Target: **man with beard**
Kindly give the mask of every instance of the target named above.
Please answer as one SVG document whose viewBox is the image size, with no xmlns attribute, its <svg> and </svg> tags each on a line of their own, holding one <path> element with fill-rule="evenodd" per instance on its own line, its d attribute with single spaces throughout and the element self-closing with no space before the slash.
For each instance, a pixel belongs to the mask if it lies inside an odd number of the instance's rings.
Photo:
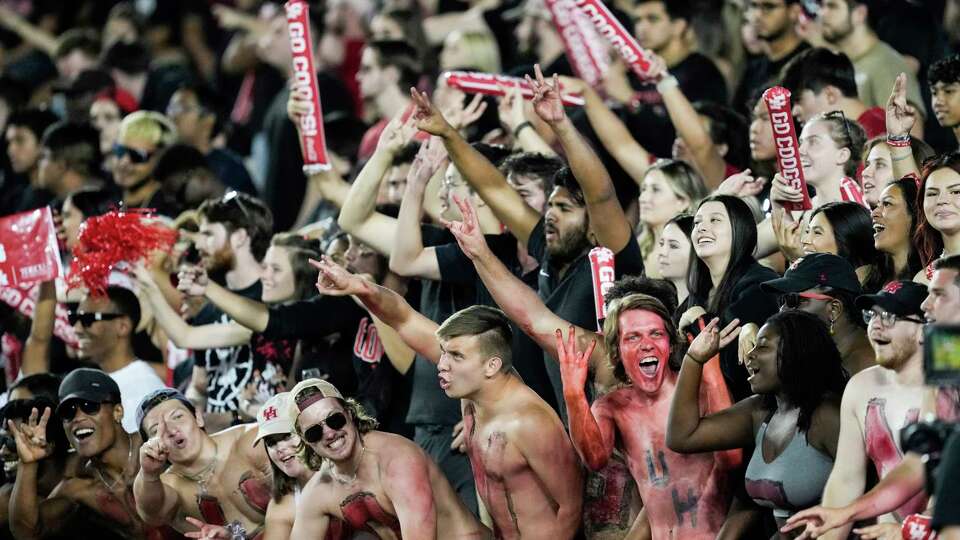
<svg viewBox="0 0 960 540">
<path fill-rule="evenodd" d="M 877 19 L 880 15 L 879 8 L 870 8 L 867 3 L 859 0 L 823 0 L 818 17 L 824 40 L 834 48 L 845 54 L 853 63 L 855 69 L 859 98 L 867 107 L 884 106 L 899 73 L 907 73 L 907 100 L 922 115 L 926 114 L 918 82 L 904 57 L 889 45 L 879 39 L 875 31 Z M 922 123 L 916 123 L 913 128 L 922 130 Z"/>
<path fill-rule="evenodd" d="M 835 464 L 824 490 L 822 506 L 834 508 L 854 503 L 856 498 L 863 494 L 868 475 L 867 466 L 871 461 L 881 481 L 894 474 L 904 458 L 900 448 L 900 429 L 918 419 L 925 393 L 923 383 L 923 353 L 921 343 L 924 311 L 920 308 L 927 294 L 923 285 L 907 281 L 892 281 L 875 295 L 865 295 L 857 298 L 857 307 L 863 309 L 868 325 L 868 336 L 875 351 L 877 364 L 853 376 L 847 384 L 841 403 L 841 424 Z M 806 535 L 815 533 L 829 539 L 847 538 L 852 526 L 853 512 L 845 519 L 823 523 L 819 517 L 821 509 L 817 507 L 797 514 L 790 519 L 784 530 L 792 530 L 810 521 Z M 883 520 L 897 522 L 926 508 L 927 494 L 914 491 L 911 497 L 898 500 L 899 506 L 892 509 L 892 519 Z M 876 526 L 890 529 L 891 523 Z"/>
<path fill-rule="evenodd" d="M 746 24 L 752 26 L 763 46 L 763 50 L 761 54 L 749 60 L 734 97 L 733 106 L 745 113 L 750 112 L 743 109 L 752 96 L 759 94 L 777 78 L 784 65 L 797 54 L 810 46 L 796 33 L 796 26 L 802 11 L 799 0 L 747 0 L 745 14 Z"/>
<path fill-rule="evenodd" d="M 121 391 L 116 382 L 100 370 L 79 368 L 66 377 L 59 388 L 59 404 L 57 411 L 67 438 L 80 460 L 79 469 L 69 470 L 47 498 L 41 500 L 38 494 L 38 462 L 51 456 L 54 450 L 46 434 L 47 424 L 51 417 L 51 410 L 38 411 L 35 407 L 27 421 L 8 424 L 15 438 L 20 461 L 10 507 L 12 517 L 10 525 L 15 538 L 28 539 L 68 533 L 64 528 L 70 523 L 70 516 L 81 507 L 91 515 L 99 516 L 98 523 L 106 532 L 124 538 L 140 538 L 159 539 L 164 537 L 161 531 L 146 526 L 136 512 L 131 482 L 137 473 L 138 463 L 133 455 L 141 445 L 141 437 L 135 433 L 127 433 L 120 424 L 125 412 L 121 403 Z"/>
<path fill-rule="evenodd" d="M 940 125 L 951 129 L 960 146 L 960 55 L 954 55 L 934 63 L 928 71 L 928 81 L 931 93 L 931 105 L 935 116 Z"/>
<path fill-rule="evenodd" d="M 346 399 L 331 383 L 318 379 L 306 379 L 295 386 L 291 392 L 299 412 L 296 422 L 297 433 L 303 441 L 302 455 L 309 467 L 317 471 L 304 488 L 301 498 L 311 503 L 298 505 L 291 538 L 298 540 L 324 538 L 331 518 L 343 519 L 353 530 L 371 532 L 381 539 L 490 539 L 490 533 L 463 505 L 436 465 L 420 448 L 407 439 L 375 430 L 376 421 L 368 417 L 356 402 Z"/>
<path fill-rule="evenodd" d="M 548 307 L 561 317 L 583 327 L 595 327 L 596 321 L 588 251 L 596 244 L 610 249 L 615 255 L 615 269 L 618 276 L 643 273 L 643 262 L 636 239 L 620 205 L 607 170 L 564 112 L 555 78 L 552 85 L 546 84 L 537 65 L 534 106 L 537 113 L 554 131 L 569 160 L 569 167 L 561 168 L 554 177 L 554 188 L 549 197 L 545 216 L 528 206 L 496 167 L 470 146 L 444 118 L 423 94 L 411 89 L 417 108 L 414 114 L 419 128 L 441 138 L 453 163 L 472 188 L 540 264 L 538 292 Z M 566 422 L 559 365 L 546 356 L 544 360 L 560 408 L 561 418 Z M 492 291 L 492 284 L 484 279 L 485 286 Z"/>
<path fill-rule="evenodd" d="M 273 225 L 272 213 L 261 201 L 246 194 L 231 191 L 219 199 L 206 201 L 199 208 L 199 231 L 195 244 L 202 257 L 202 266 L 228 289 L 243 297 L 258 301 L 261 297 L 260 264 L 270 244 Z M 229 425 L 230 420 L 240 408 L 241 394 L 253 377 L 254 353 L 248 344 L 234 347 L 195 351 L 191 385 L 187 391 L 188 395 L 205 413 L 219 415 L 207 419 L 220 427 Z M 199 325 L 229 322 L 232 318 L 213 305 L 208 305 L 189 322 L 193 325 Z M 187 268 L 185 273 L 192 275 L 197 273 L 196 269 Z"/>
<path fill-rule="evenodd" d="M 399 295 L 365 281 L 326 260 L 318 266 L 322 274 L 318 287 L 327 295 L 354 295 L 375 315 L 398 331 L 407 344 L 437 365 L 440 387 L 449 397 L 463 401 L 465 444 L 480 497 L 492 517 L 497 538 L 530 538 L 557 539 L 572 538 L 581 522 L 582 476 L 573 448 L 556 413 L 525 384 L 512 368 L 511 331 L 509 321 L 502 312 L 491 307 L 473 306 L 455 313 L 439 326 L 414 310 Z"/>
<path fill-rule="evenodd" d="M 111 377 L 122 389 L 123 418 L 121 423 L 128 433 L 136 432 L 135 409 L 140 400 L 149 393 L 165 386 L 154 370 L 144 361 L 136 358 L 133 351 L 132 337 L 140 320 L 140 304 L 135 294 L 128 289 L 117 286 L 108 286 L 103 296 L 88 295 L 68 317 L 76 332 L 80 356 L 90 361 Z"/>
<path fill-rule="evenodd" d="M 800 512 L 788 520 L 789 526 L 784 528 L 784 532 L 806 525 L 806 533 L 819 535 L 848 523 L 871 518 L 892 511 L 923 494 L 925 481 L 925 465 L 921 455 L 911 452 L 904 455 L 903 460 L 884 477 L 873 489 L 843 507 L 831 507 L 819 506 Z M 933 277 L 927 287 L 927 296 L 920 305 L 928 324 L 960 324 L 960 256 L 951 256 L 935 260 Z M 925 394 L 924 413 L 935 412 L 937 417 L 948 422 L 956 422 L 960 405 L 956 388 L 942 387 L 934 389 L 927 387 Z"/>
<path fill-rule="evenodd" d="M 137 407 L 136 414 L 141 437 L 146 440 L 140 448 L 139 457 L 140 467 L 133 484 L 137 513 L 149 524 L 168 524 L 181 532 L 194 530 L 185 517 L 200 519 L 206 523 L 228 527 L 234 538 L 260 539 L 272 488 L 272 474 L 268 457 L 263 447 L 256 444 L 257 424 L 246 424 L 222 431 L 212 436 L 204 432 L 204 418 L 183 395 L 173 389 L 163 389 L 146 396 Z"/>
</svg>

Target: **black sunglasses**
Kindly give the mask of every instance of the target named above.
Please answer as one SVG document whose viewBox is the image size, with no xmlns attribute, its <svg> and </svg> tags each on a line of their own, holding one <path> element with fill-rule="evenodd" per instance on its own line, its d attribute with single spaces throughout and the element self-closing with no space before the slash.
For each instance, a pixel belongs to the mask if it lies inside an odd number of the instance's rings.
<svg viewBox="0 0 960 540">
<path fill-rule="evenodd" d="M 311 443 L 315 443 L 321 440 L 323 436 L 324 426 L 328 427 L 334 431 L 342 429 L 347 424 L 347 418 L 343 413 L 337 412 L 330 415 L 325 419 L 305 430 L 303 437 L 306 442 Z"/>
<path fill-rule="evenodd" d="M 830 111 L 824 114 L 824 117 L 832 120 L 839 120 L 844 129 L 845 136 L 847 142 L 843 147 L 849 147 L 853 145 L 853 141 L 846 116 L 842 110 L 833 110 L 835 111 Z"/>
<path fill-rule="evenodd" d="M 89 327 L 99 321 L 109 321 L 124 316 L 123 314 L 117 313 L 89 312 L 83 313 L 72 312 L 68 312 L 68 321 L 71 326 L 76 325 L 77 321 L 81 323 L 84 328 Z"/>
<path fill-rule="evenodd" d="M 779 296 L 778 301 L 781 308 L 786 307 L 789 309 L 797 309 L 804 303 L 804 300 L 813 299 L 828 301 L 834 300 L 834 298 L 828 295 L 818 293 L 808 292 L 797 293 L 786 293 Z"/>
<path fill-rule="evenodd" d="M 239 192 L 235 190 L 231 190 L 226 192 L 221 199 L 221 202 L 225 204 L 229 203 L 231 201 L 235 201 L 246 219 L 249 221 L 251 220 L 251 216 L 242 199 Z"/>
<path fill-rule="evenodd" d="M 89 416 L 97 414 L 100 409 L 102 404 L 97 402 L 80 399 L 74 399 L 62 404 L 58 407 L 57 411 L 60 416 L 62 421 L 67 422 L 71 421 L 75 418 L 78 408 L 84 413 Z"/>
<path fill-rule="evenodd" d="M 126 156 L 130 159 L 131 163 L 136 164 L 142 164 L 148 162 L 153 155 L 153 152 L 147 152 L 116 143 L 113 148 L 113 154 L 118 160 Z"/>
</svg>

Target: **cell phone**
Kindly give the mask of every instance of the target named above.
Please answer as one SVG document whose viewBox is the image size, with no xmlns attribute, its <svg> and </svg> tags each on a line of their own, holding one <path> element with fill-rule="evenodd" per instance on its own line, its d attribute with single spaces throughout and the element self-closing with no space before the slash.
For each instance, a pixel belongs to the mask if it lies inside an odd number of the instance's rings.
<svg viewBox="0 0 960 540">
<path fill-rule="evenodd" d="M 960 325 L 946 325 L 935 324 L 924 326 L 924 371 L 926 385 L 955 385 L 960 384 Z"/>
</svg>

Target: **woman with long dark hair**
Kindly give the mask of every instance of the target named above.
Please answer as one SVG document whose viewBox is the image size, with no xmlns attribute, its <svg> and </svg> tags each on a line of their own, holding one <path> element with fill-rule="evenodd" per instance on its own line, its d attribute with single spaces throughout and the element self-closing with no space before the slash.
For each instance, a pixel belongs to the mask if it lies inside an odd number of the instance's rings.
<svg viewBox="0 0 960 540">
<path fill-rule="evenodd" d="M 921 261 L 926 267 L 915 275 L 914 281 L 926 283 L 931 279 L 933 271 L 932 261 L 941 257 L 960 254 L 960 152 L 955 151 L 943 155 L 925 164 L 919 191 L 923 211 L 919 213 L 915 230 L 914 243 L 919 247 Z"/>
<path fill-rule="evenodd" d="M 846 380 L 839 353 L 824 323 L 815 315 L 791 309 L 775 315 L 759 331 L 755 347 L 747 354 L 745 363 L 750 374 L 748 381 L 753 395 L 720 412 L 701 417 L 699 401 L 703 364 L 715 355 L 719 346 L 718 320 L 712 321 L 691 344 L 684 359 L 673 398 L 666 438 L 668 447 L 677 452 L 694 453 L 754 447 L 746 470 L 745 485 L 747 493 L 761 506 L 771 509 L 780 527 L 792 513 L 818 504 L 836 457 L 840 420 L 840 402 Z M 781 490 L 764 489 L 771 484 L 779 485 Z"/>
<path fill-rule="evenodd" d="M 659 241 L 657 253 L 657 265 L 661 278 L 673 284 L 677 293 L 677 304 L 682 306 L 689 296 L 688 276 L 692 262 L 697 258 L 690 238 L 693 228 L 693 216 L 689 214 L 682 214 L 670 219 L 663 228 Z M 679 314 L 673 314 L 675 322 Z"/>
<path fill-rule="evenodd" d="M 873 226 L 869 210 L 862 205 L 851 202 L 830 202 L 814 210 L 810 218 L 805 232 L 801 239 L 803 254 L 818 253 L 830 253 L 845 258 L 856 270 L 860 282 L 866 292 L 874 293 L 884 285 L 878 266 L 880 255 L 873 244 Z"/>
<path fill-rule="evenodd" d="M 892 182 L 882 191 L 877 206 L 871 213 L 874 232 L 873 238 L 875 247 L 881 254 L 879 272 L 883 283 L 899 279 L 912 279 L 922 267 L 921 257 L 913 239 L 914 231 L 917 231 L 921 212 L 918 206 L 917 198 L 918 190 L 917 183 L 913 178 L 905 177 Z"/>
<path fill-rule="evenodd" d="M 695 215 L 691 239 L 698 259 L 691 266 L 688 283 L 690 294 L 686 305 L 692 306 L 683 319 L 682 324 L 704 313 L 720 317 L 722 327 L 737 318 L 743 324 L 752 323 L 760 325 L 778 310 L 776 299 L 761 290 L 760 284 L 779 277 L 776 272 L 759 264 L 753 256 L 757 240 L 757 231 L 752 213 L 746 203 L 737 197 L 726 195 L 714 195 L 702 201 Z M 721 368 L 734 399 L 742 399 L 750 394 L 746 370 L 738 363 L 736 343 L 721 349 Z"/>
</svg>

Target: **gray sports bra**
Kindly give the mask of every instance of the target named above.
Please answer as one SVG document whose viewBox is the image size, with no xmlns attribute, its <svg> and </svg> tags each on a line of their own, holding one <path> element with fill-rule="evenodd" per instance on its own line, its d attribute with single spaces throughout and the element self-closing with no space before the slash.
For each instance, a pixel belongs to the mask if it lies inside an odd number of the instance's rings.
<svg viewBox="0 0 960 540">
<path fill-rule="evenodd" d="M 820 501 L 822 493 L 834 463 L 831 458 L 809 444 L 804 432 L 797 431 L 789 444 L 777 458 L 770 463 L 765 463 L 762 452 L 762 444 L 768 425 L 765 421 L 757 432 L 754 451 L 747 468 L 745 476 L 746 491 L 758 505 L 773 509 L 774 517 L 785 518 L 800 510 L 816 505 Z"/>
</svg>

